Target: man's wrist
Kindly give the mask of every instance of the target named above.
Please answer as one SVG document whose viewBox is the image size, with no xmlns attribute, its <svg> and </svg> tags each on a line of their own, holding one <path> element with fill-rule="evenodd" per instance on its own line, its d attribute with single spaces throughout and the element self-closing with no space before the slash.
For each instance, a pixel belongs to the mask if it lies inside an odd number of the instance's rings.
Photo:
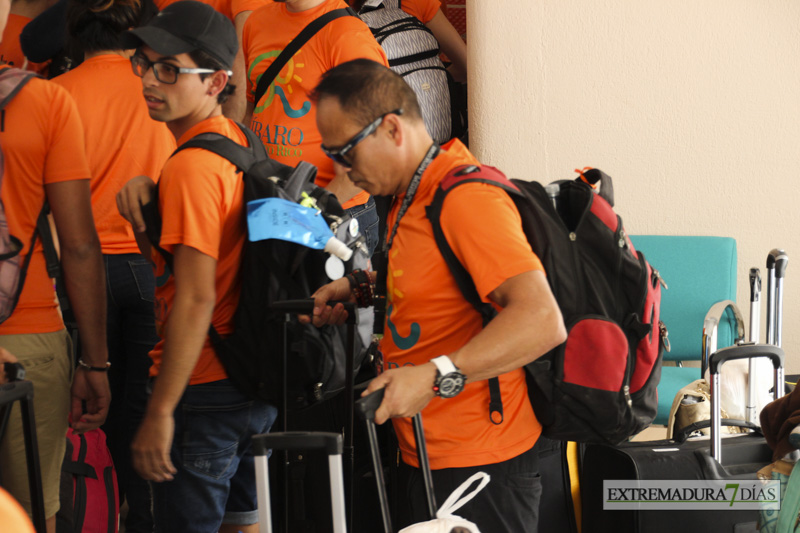
<svg viewBox="0 0 800 533">
<path fill-rule="evenodd" d="M 452 398 L 462 391 L 466 383 L 467 378 L 458 368 L 447 355 L 443 355 L 430 360 L 436 366 L 437 372 L 433 387 L 435 395 L 445 398 Z"/>
<path fill-rule="evenodd" d="M 107 372 L 111 365 L 111 363 L 107 361 L 101 364 L 94 364 L 89 362 L 85 362 L 83 358 L 78 358 L 78 368 L 86 371 L 95 372 Z"/>
</svg>

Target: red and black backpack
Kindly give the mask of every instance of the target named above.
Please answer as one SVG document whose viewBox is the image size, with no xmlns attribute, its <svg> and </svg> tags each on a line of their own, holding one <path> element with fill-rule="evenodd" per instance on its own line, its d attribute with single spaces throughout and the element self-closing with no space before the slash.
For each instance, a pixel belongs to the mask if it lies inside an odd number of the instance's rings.
<svg viewBox="0 0 800 533">
<path fill-rule="evenodd" d="M 586 169 L 577 180 L 556 182 L 546 188 L 540 183 L 509 179 L 491 166 L 469 166 L 456 167 L 443 179 L 427 212 L 438 247 L 465 297 L 481 315 L 485 325 L 496 314 L 491 305 L 481 301 L 471 277 L 448 245 L 440 224 L 441 209 L 447 193 L 462 183 L 477 182 L 493 184 L 507 191 L 520 213 L 526 237 L 545 268 L 549 284 L 561 310 L 568 332 L 566 342 L 526 366 L 530 399 L 545 436 L 553 439 L 617 444 L 650 425 L 657 412 L 657 386 L 660 379 L 663 348 L 662 337 L 667 332 L 659 318 L 662 283 L 658 273 L 633 246 L 624 229 L 621 218 L 614 212 L 612 179 L 598 169 Z M 497 378 L 490 380 L 490 418 L 495 424 L 502 421 L 502 397 Z M 597 194 L 593 190 L 598 181 L 602 186 Z"/>
</svg>

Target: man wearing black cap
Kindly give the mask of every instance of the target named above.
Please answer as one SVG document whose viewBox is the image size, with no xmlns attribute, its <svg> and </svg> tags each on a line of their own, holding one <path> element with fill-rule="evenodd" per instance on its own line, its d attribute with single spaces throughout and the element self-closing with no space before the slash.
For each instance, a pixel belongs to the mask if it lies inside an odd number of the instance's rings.
<svg viewBox="0 0 800 533">
<path fill-rule="evenodd" d="M 156 531 L 171 532 L 256 532 L 258 518 L 250 435 L 268 432 L 278 411 L 272 406 L 245 398 L 230 382 L 207 337 L 210 323 L 223 337 L 233 331 L 233 317 L 239 294 L 239 266 L 245 235 L 242 177 L 228 160 L 200 148 L 188 148 L 173 155 L 163 167 L 158 186 L 158 207 L 162 220 L 160 245 L 174 256 L 171 270 L 159 253 L 152 254 L 156 275 L 156 326 L 162 339 L 152 351 L 154 383 L 146 414 L 132 445 L 134 464 L 141 476 L 152 481 Z M 231 22 L 204 3 L 186 0 L 171 4 L 145 26 L 125 33 L 130 48 L 138 47 L 131 60 L 134 72 L 142 78 L 143 93 L 151 118 L 167 123 L 179 146 L 200 133 L 215 132 L 246 146 L 247 140 L 236 124 L 223 116 L 221 105 L 234 88 L 228 83 L 237 48 L 236 34 Z M 116 197 L 121 214 L 132 223 L 141 247 L 145 228 L 140 207 L 152 200 L 155 186 L 149 177 L 139 176 L 127 183 Z"/>
</svg>

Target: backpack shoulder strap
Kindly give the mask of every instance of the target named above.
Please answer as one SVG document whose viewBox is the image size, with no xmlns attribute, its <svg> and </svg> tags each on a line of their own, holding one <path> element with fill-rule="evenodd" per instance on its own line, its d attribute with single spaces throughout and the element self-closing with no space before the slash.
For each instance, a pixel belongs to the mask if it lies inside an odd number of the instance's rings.
<svg viewBox="0 0 800 533">
<path fill-rule="evenodd" d="M 39 77 L 35 73 L 15 68 L 7 68 L 0 70 L 0 110 L 4 109 L 11 100 L 15 97 L 25 84 L 35 77 Z"/>
<path fill-rule="evenodd" d="M 211 132 L 199 134 L 181 145 L 174 151 L 172 156 L 187 148 L 201 148 L 216 154 L 224 158 L 234 165 L 242 172 L 247 172 L 254 163 L 268 158 L 266 150 L 263 144 L 255 133 L 241 124 L 236 123 L 247 139 L 249 146 L 243 146 L 231 139 L 219 133 Z"/>
<path fill-rule="evenodd" d="M 448 193 L 456 187 L 465 183 L 486 183 L 497 186 L 505 190 L 511 195 L 520 194 L 519 189 L 498 170 L 492 167 L 486 166 L 465 165 L 454 168 L 441 181 L 431 204 L 426 207 L 426 214 L 432 225 L 435 241 L 442 255 L 466 300 L 481 314 L 485 326 L 496 314 L 494 308 L 489 304 L 482 301 L 469 273 L 456 256 L 446 239 L 441 224 L 441 214 L 444 201 Z"/>
<path fill-rule="evenodd" d="M 298 50 L 326 25 L 333 20 L 346 16 L 358 16 L 350 7 L 333 10 L 322 15 L 309 23 L 283 50 L 280 54 L 260 77 L 255 92 L 254 106 L 256 106 L 267 91 L 269 87 L 285 65 Z"/>
<path fill-rule="evenodd" d="M 431 222 L 435 241 L 463 296 L 478 312 L 481 316 L 484 327 L 492 320 L 497 313 L 491 304 L 482 301 L 471 276 L 455 254 L 447 241 L 441 226 L 441 212 L 446 195 L 456 187 L 465 183 L 485 183 L 497 186 L 505 190 L 511 195 L 521 195 L 519 189 L 498 170 L 494 167 L 486 166 L 464 165 L 452 169 L 441 181 L 431 204 L 426 207 L 426 215 Z M 492 423 L 497 425 L 503 422 L 504 416 L 499 381 L 496 377 L 488 380 L 490 396 L 489 417 Z"/>
</svg>

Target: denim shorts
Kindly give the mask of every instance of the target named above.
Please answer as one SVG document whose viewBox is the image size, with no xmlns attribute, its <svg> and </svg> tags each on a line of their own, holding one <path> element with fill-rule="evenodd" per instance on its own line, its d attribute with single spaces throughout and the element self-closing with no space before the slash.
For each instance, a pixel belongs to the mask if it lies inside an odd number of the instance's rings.
<svg viewBox="0 0 800 533">
<path fill-rule="evenodd" d="M 355 206 L 347 209 L 346 212 L 354 218 L 358 220 L 361 231 L 365 237 L 370 257 L 379 243 L 379 219 L 374 198 L 371 195 L 369 199 L 365 204 Z"/>
<path fill-rule="evenodd" d="M 178 472 L 172 481 L 153 484 L 153 504 L 156 533 L 192 532 L 197 533 L 216 533 L 222 523 L 241 525 L 256 524 L 258 520 L 254 458 L 251 445 L 252 435 L 268 432 L 277 415 L 277 409 L 272 405 L 248 399 L 232 386 L 229 380 L 188 386 L 175 412 L 175 431 L 171 453 L 172 460 Z"/>
</svg>

